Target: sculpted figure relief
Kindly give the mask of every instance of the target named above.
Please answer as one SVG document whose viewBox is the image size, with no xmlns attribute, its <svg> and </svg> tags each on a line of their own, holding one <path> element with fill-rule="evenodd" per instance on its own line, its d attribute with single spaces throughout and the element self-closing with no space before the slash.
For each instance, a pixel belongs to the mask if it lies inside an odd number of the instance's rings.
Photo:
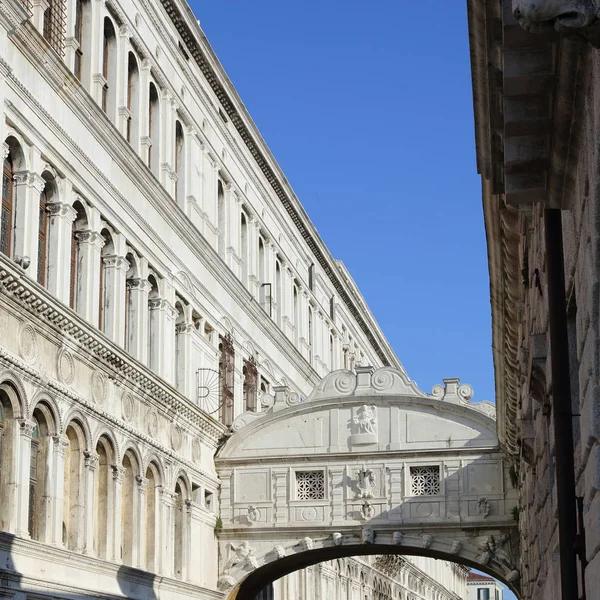
<svg viewBox="0 0 600 600">
<path fill-rule="evenodd" d="M 357 412 L 357 416 L 353 420 L 358 427 L 358 434 L 376 434 L 377 423 L 376 418 L 376 407 L 373 405 L 362 405 Z"/>
<path fill-rule="evenodd" d="M 357 486 L 359 490 L 359 498 L 363 498 L 368 499 L 373 497 L 373 493 L 375 481 L 375 477 L 373 473 L 374 472 L 364 466 L 357 474 Z"/>
<path fill-rule="evenodd" d="M 253 569 L 258 568 L 258 563 L 255 555 L 255 549 L 251 547 L 248 541 L 244 541 L 238 546 L 232 543 L 227 545 L 229 557 L 224 569 L 224 573 L 229 573 L 234 567 L 239 566 L 242 568 L 249 568 Z"/>
</svg>

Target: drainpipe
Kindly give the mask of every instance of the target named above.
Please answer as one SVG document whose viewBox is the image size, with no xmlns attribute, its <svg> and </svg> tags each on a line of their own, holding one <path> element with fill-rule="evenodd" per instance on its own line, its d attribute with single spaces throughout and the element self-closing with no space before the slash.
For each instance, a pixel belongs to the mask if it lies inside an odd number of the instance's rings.
<svg viewBox="0 0 600 600">
<path fill-rule="evenodd" d="M 573 437 L 572 422 L 573 417 L 571 397 L 568 340 L 565 289 L 562 220 L 561 210 L 545 208 L 544 217 L 548 288 L 549 323 L 551 352 L 552 396 L 552 404 L 555 440 L 555 453 L 561 585 L 561 600 L 574 600 L 578 598 L 576 555 L 577 523 Z"/>
</svg>

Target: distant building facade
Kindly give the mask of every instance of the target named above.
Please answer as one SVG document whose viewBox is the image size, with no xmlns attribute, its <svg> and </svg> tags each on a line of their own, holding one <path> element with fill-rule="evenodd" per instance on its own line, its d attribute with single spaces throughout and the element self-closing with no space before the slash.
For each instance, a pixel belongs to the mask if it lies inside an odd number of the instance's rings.
<svg viewBox="0 0 600 600">
<path fill-rule="evenodd" d="M 331 370 L 365 364 L 402 368 L 342 263 L 332 258 L 249 117 L 186 3 L 176 0 L 151 3 L 146 0 L 8 0 L 0 5 L 0 140 L 3 144 L 2 205 L 0 219 L 0 550 L 2 596 L 19 600 L 44 597 L 222 598 L 216 586 L 220 483 L 212 459 L 235 417 L 246 410 L 261 411 L 261 397 L 284 385 L 301 399 Z"/>
<path fill-rule="evenodd" d="M 598 306 L 600 259 L 598 144 L 599 130 L 597 109 L 600 99 L 600 64 L 597 3 L 566 0 L 469 0 L 468 5 L 478 170 L 482 177 L 483 205 L 488 247 L 499 438 L 512 463 L 513 481 L 520 494 L 518 516 L 521 536 L 520 585 L 523 599 L 540 599 L 596 597 L 600 588 L 600 399 L 598 350 L 600 330 Z"/>
<path fill-rule="evenodd" d="M 466 585 L 467 591 L 466 600 L 503 600 L 503 588 L 494 578 L 470 571 L 468 574 Z"/>
</svg>

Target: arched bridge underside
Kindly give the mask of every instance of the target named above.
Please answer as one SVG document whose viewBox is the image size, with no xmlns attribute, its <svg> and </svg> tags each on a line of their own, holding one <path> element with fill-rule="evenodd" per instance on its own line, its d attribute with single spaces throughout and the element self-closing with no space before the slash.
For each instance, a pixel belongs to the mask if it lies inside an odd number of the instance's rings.
<svg viewBox="0 0 600 600">
<path fill-rule="evenodd" d="M 472 389 L 451 378 L 426 395 L 398 369 L 359 367 L 356 373 L 340 370 L 327 376 L 305 401 L 283 387 L 276 388 L 274 397 L 263 397 L 263 412 L 245 412 L 233 422 L 233 433 L 216 458 L 216 465 L 222 481 L 219 544 L 220 587 L 231 599 L 246 600 L 273 580 L 307 565 L 344 556 L 374 554 L 410 554 L 450 560 L 491 573 L 518 593 L 516 512 L 517 494 L 510 482 L 509 467 L 500 451 L 495 432 L 495 411 L 492 403 L 471 403 Z"/>
</svg>

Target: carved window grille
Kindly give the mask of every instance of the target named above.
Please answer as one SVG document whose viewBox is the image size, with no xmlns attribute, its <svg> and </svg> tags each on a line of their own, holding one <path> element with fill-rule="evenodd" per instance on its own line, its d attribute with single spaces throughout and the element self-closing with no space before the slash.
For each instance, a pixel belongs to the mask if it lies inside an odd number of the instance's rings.
<svg viewBox="0 0 600 600">
<path fill-rule="evenodd" d="M 219 373 L 221 392 L 221 422 L 226 425 L 230 425 L 233 421 L 234 395 L 234 365 L 235 355 L 232 337 L 228 334 L 225 336 L 221 336 L 219 345 L 221 353 L 219 364 Z"/>
<path fill-rule="evenodd" d="M 410 467 L 411 493 L 412 496 L 421 496 L 438 495 L 440 492 L 440 470 L 438 466 L 419 466 L 417 467 Z"/>
<path fill-rule="evenodd" d="M 257 409 L 258 372 L 255 360 L 252 356 L 250 359 L 244 361 L 243 373 L 244 377 L 243 384 L 243 393 L 245 410 L 256 411 Z"/>
<path fill-rule="evenodd" d="M 324 471 L 296 471 L 296 496 L 298 500 L 317 500 L 325 498 L 325 492 Z"/>
<path fill-rule="evenodd" d="M 64 43 L 66 31 L 66 21 L 65 0 L 49 0 L 49 4 L 43 15 L 43 36 L 49 43 L 52 48 L 62 57 L 64 54 Z"/>
</svg>

